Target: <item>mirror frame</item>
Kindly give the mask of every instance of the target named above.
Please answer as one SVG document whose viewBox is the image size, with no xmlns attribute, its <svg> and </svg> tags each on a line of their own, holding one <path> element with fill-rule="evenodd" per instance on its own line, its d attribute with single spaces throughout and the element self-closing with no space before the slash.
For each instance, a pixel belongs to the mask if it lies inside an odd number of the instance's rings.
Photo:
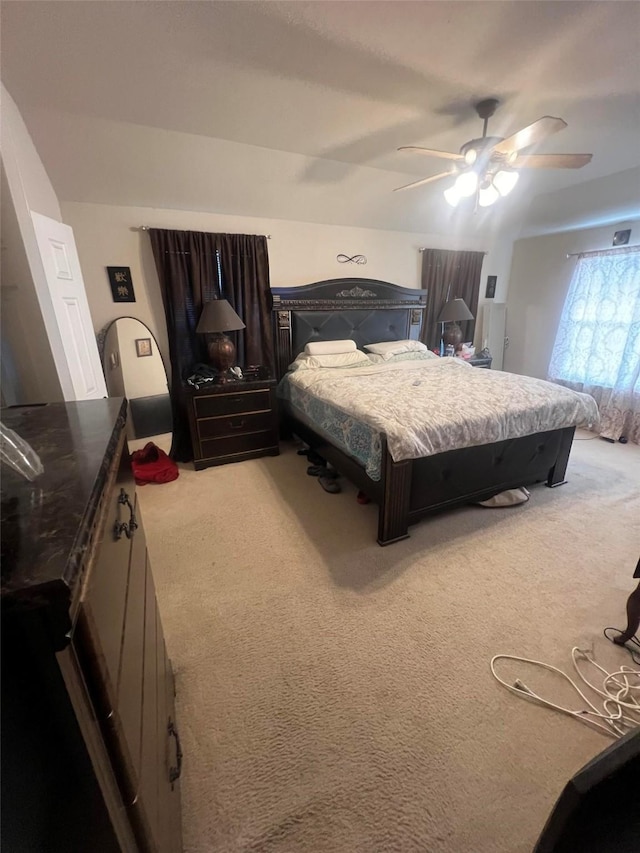
<svg viewBox="0 0 640 853">
<path fill-rule="evenodd" d="M 141 323 L 147 330 L 155 343 L 157 351 L 161 359 L 167 381 L 168 392 L 171 398 L 171 388 L 170 375 L 167 369 L 167 363 L 162 353 L 156 337 L 150 328 L 143 321 L 136 317 L 129 315 L 123 315 L 109 322 L 96 334 L 96 338 L 100 359 L 101 366 L 106 379 L 106 374 L 104 362 L 106 338 L 111 326 L 119 320 L 131 319 Z"/>
</svg>

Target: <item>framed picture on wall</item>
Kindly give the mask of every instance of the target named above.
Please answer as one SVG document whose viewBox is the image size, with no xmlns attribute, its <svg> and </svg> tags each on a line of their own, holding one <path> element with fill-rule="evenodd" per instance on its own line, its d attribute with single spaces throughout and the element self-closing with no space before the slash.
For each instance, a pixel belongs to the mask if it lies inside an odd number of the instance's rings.
<svg viewBox="0 0 640 853">
<path fill-rule="evenodd" d="M 114 267 L 108 266 L 107 268 L 110 285 L 114 302 L 136 302 L 131 276 L 130 268 L 126 267 Z"/>
<path fill-rule="evenodd" d="M 497 276 L 493 275 L 489 275 L 487 278 L 487 282 L 485 296 L 487 299 L 495 297 L 496 286 L 497 282 Z"/>
<path fill-rule="evenodd" d="M 144 338 L 142 339 L 135 339 L 137 357 L 148 357 L 152 355 L 152 346 L 150 338 Z"/>
</svg>

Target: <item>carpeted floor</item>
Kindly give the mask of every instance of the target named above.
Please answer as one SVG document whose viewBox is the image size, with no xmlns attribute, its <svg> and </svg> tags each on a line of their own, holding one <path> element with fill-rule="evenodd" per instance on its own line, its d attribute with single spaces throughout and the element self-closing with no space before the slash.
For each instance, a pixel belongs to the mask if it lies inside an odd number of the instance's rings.
<svg viewBox="0 0 640 853">
<path fill-rule="evenodd" d="M 626 652 L 602 640 L 603 626 L 621 626 L 640 546 L 640 446 L 611 445 L 597 439 L 575 442 L 566 484 L 557 490 L 535 487 L 528 505 L 507 509 L 464 508 L 411 527 L 411 539 L 382 549 L 375 542 L 376 508 L 358 505 L 351 486 L 338 495 L 326 494 L 306 472 L 306 461 L 286 445 L 281 456 L 194 472 L 185 465 L 177 482 L 138 490 L 168 646 L 176 670 L 179 719 L 184 751 L 183 833 L 187 853 L 517 853 L 530 850 L 562 786 L 578 768 L 611 741 L 568 718 L 534 706 L 506 692 L 491 677 L 488 660 L 499 651 L 538 658 L 569 669 L 572 645 L 593 641 L 598 659 L 606 666 L 630 662 Z M 528 672 L 522 680 L 534 688 L 542 682 Z"/>
</svg>

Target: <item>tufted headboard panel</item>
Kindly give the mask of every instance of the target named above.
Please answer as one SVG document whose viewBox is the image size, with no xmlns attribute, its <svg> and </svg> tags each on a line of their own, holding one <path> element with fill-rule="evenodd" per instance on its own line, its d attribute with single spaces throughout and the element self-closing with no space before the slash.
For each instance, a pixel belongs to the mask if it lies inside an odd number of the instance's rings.
<svg viewBox="0 0 640 853">
<path fill-rule="evenodd" d="M 279 378 L 286 372 L 288 364 L 299 354 L 310 341 L 353 339 L 360 349 L 367 344 L 388 340 L 419 339 L 424 324 L 427 291 L 400 287 L 389 282 L 358 278 L 346 278 L 313 283 L 302 287 L 272 289 L 277 372 Z"/>
</svg>

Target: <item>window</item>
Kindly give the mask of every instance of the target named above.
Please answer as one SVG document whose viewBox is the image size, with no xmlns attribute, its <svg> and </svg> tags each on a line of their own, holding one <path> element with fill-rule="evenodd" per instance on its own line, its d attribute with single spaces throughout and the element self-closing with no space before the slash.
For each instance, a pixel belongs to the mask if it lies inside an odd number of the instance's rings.
<svg viewBox="0 0 640 853">
<path fill-rule="evenodd" d="M 549 378 L 563 383 L 582 386 L 587 390 L 593 386 L 627 392 L 638 390 L 640 370 L 640 246 L 589 254 L 579 258 L 562 314 L 549 369 Z"/>
</svg>

